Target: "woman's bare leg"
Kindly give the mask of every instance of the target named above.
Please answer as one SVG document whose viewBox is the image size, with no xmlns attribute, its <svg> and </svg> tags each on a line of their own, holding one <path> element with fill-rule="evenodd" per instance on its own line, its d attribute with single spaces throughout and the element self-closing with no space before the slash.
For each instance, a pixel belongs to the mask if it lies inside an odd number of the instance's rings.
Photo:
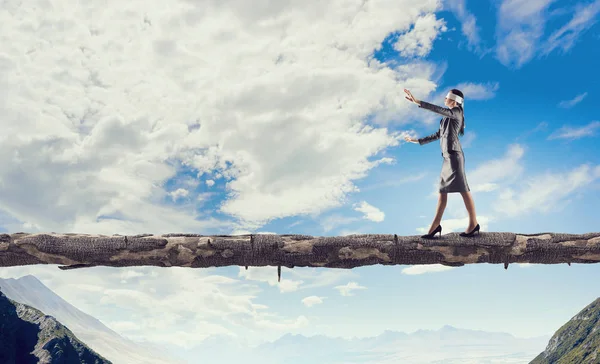
<svg viewBox="0 0 600 364">
<path fill-rule="evenodd" d="M 440 191 L 438 202 L 436 214 L 433 221 L 428 233 L 430 234 L 441 222 L 442 216 L 447 204 L 447 193 L 441 192 Z"/>
<path fill-rule="evenodd" d="M 465 205 L 469 215 L 469 225 L 466 231 L 464 232 L 469 232 L 473 230 L 478 223 L 477 222 L 475 207 L 474 201 L 470 192 L 468 191 L 466 192 L 461 192 Z"/>
</svg>

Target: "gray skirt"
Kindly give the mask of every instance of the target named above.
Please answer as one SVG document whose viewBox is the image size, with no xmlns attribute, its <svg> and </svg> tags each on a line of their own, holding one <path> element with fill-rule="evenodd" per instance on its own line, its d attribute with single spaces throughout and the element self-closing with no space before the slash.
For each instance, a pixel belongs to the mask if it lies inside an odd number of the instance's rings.
<svg viewBox="0 0 600 364">
<path fill-rule="evenodd" d="M 451 151 L 446 154 L 442 153 L 443 161 L 440 177 L 440 181 L 439 192 L 445 193 L 462 192 L 470 191 L 467 181 L 464 164 L 465 166 L 464 154 L 459 151 Z"/>
</svg>

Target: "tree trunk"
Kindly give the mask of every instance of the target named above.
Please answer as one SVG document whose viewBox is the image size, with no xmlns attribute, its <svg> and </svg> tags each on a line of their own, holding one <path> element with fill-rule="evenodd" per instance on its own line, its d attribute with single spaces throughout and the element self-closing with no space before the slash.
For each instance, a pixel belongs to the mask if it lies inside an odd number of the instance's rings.
<svg viewBox="0 0 600 364">
<path fill-rule="evenodd" d="M 141 234 L 136 236 L 46 233 L 32 234 L 24 233 L 0 234 L 0 267 L 40 264 L 59 264 L 61 269 L 69 269 L 99 266 L 123 267 L 128 266 L 156 266 L 165 267 L 178 266 L 195 268 L 229 266 L 266 266 L 348 268 L 377 264 L 388 265 L 442 264 L 449 266 L 459 266 L 476 263 L 503 263 L 506 269 L 509 263 L 555 264 L 562 263 L 600 263 L 600 233 L 573 234 L 557 233 L 519 234 L 503 232 L 485 232 L 473 237 L 460 237 L 458 233 L 449 233 L 433 239 L 423 239 L 418 236 L 400 236 L 388 234 L 353 235 L 338 237 L 316 237 L 304 235 L 277 235 L 269 234 L 229 236 L 223 235 L 207 236 L 196 234 L 167 234 L 163 235 Z"/>
</svg>

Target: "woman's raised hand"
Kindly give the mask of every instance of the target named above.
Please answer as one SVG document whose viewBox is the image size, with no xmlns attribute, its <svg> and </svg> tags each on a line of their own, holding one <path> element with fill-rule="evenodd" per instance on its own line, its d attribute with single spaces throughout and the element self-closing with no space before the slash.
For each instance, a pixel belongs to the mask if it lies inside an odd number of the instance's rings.
<svg viewBox="0 0 600 364">
<path fill-rule="evenodd" d="M 418 139 L 415 139 L 408 136 L 407 136 L 403 139 L 405 139 L 405 141 L 414 143 L 418 143 Z"/>
<path fill-rule="evenodd" d="M 406 98 L 406 99 L 418 105 L 420 104 L 419 100 L 415 98 L 409 90 L 405 89 L 404 88 L 404 92 L 408 95 L 404 97 Z"/>
</svg>

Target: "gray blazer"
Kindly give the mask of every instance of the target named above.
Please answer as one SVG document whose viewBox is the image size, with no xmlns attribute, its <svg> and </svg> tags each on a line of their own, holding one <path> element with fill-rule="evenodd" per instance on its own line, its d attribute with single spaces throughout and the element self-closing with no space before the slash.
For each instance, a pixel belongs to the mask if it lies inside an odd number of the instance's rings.
<svg viewBox="0 0 600 364">
<path fill-rule="evenodd" d="M 440 143 L 442 154 L 448 154 L 452 151 L 457 151 L 462 153 L 462 148 L 459 140 L 458 133 L 464 120 L 464 115 L 462 109 L 458 106 L 451 109 L 438 106 L 421 100 L 419 107 L 429 110 L 444 116 L 440 121 L 440 126 L 438 131 L 428 136 L 417 139 L 420 145 L 426 144 L 438 139 L 440 139 Z"/>
</svg>

